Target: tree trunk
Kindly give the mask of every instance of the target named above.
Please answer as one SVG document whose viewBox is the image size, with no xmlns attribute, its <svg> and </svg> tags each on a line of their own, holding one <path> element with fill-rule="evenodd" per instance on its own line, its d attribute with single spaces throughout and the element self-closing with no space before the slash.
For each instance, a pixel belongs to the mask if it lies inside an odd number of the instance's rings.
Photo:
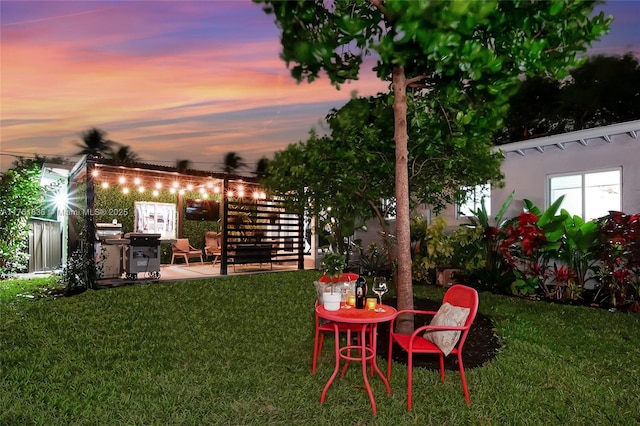
<svg viewBox="0 0 640 426">
<path fill-rule="evenodd" d="M 396 215 L 397 261 L 397 309 L 413 309 L 413 301 L 410 242 L 410 225 L 408 167 L 408 142 L 407 117 L 406 77 L 404 68 L 396 65 L 393 69 L 392 76 L 392 84 L 394 96 L 393 108 L 394 112 L 394 135 L 396 162 L 395 191 L 397 208 Z M 402 315 L 396 321 L 396 333 L 411 334 L 414 329 L 414 315 Z"/>
</svg>

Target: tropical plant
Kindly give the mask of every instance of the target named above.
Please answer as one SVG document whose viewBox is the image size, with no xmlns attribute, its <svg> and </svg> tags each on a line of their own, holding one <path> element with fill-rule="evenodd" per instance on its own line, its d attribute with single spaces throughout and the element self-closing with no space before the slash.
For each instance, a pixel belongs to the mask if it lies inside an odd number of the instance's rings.
<svg viewBox="0 0 640 426">
<path fill-rule="evenodd" d="M 176 160 L 176 168 L 179 173 L 185 173 L 191 166 L 191 161 L 186 159 L 181 159 L 183 160 Z"/>
<path fill-rule="evenodd" d="M 246 163 L 243 160 L 237 153 L 233 152 L 229 152 L 224 155 L 223 164 L 223 172 L 231 174 L 236 173 L 240 169 L 246 167 Z"/>
<path fill-rule="evenodd" d="M 413 217 L 411 231 L 412 239 L 413 267 L 413 276 L 415 280 L 425 282 L 434 282 L 433 278 L 435 273 L 435 268 L 441 267 L 450 266 L 454 251 L 453 247 L 450 243 L 446 232 L 447 223 L 445 219 L 441 217 L 436 217 L 432 223 L 419 217 Z"/>
<path fill-rule="evenodd" d="M 374 69 L 380 79 L 392 82 L 394 118 L 396 227 L 398 268 L 397 273 L 398 308 L 413 309 L 410 238 L 409 145 L 408 124 L 438 134 L 432 140 L 445 140 L 453 146 L 488 150 L 491 146 L 490 135 L 500 126 L 507 109 L 507 100 L 524 75 L 549 74 L 559 78 L 566 77 L 569 68 L 580 62 L 575 56 L 608 30 L 609 22 L 602 13 L 592 17 L 593 2 L 566 2 L 430 1 L 414 2 L 373 0 L 369 1 L 315 1 L 283 2 L 275 0 L 253 0 L 264 5 L 264 12 L 275 15 L 275 22 L 282 30 L 282 59 L 293 64 L 291 75 L 299 81 L 314 81 L 324 69 L 335 86 L 357 79 L 365 57 L 374 57 L 377 62 Z M 404 316 L 396 322 L 399 332 L 410 333 L 413 329 L 413 316 Z M 414 92 L 422 109 L 415 108 L 415 116 L 409 119 L 407 89 Z M 448 159 L 441 159 L 442 168 L 449 167 Z M 421 163 L 411 164 L 421 168 Z"/>
<path fill-rule="evenodd" d="M 256 164 L 255 174 L 258 179 L 262 179 L 262 178 L 266 177 L 268 171 L 269 165 L 269 159 L 265 157 L 261 157 Z"/>
<path fill-rule="evenodd" d="M 484 199 L 481 200 L 480 207 L 471 213 L 474 215 L 468 218 L 469 223 L 461 225 L 475 229 L 482 234 L 482 238 L 478 239 L 467 251 L 468 255 L 472 258 L 478 255 L 485 261 L 477 266 L 477 268 L 469 272 L 470 282 L 482 289 L 490 289 L 494 291 L 504 292 L 509 288 L 514 279 L 513 271 L 509 268 L 500 249 L 502 241 L 506 236 L 506 230 L 513 219 L 504 219 L 504 215 L 515 197 L 515 190 L 506 198 L 498 212 L 492 221 L 487 212 Z"/>
<path fill-rule="evenodd" d="M 366 249 L 360 249 L 359 266 L 363 275 L 377 277 L 385 277 L 390 278 L 392 274 L 392 266 L 389 261 L 389 256 L 383 247 L 379 247 L 375 242 L 370 242 Z"/>
<path fill-rule="evenodd" d="M 111 158 L 120 162 L 127 163 L 137 162 L 140 161 L 140 156 L 131 150 L 130 146 L 117 144 L 119 145 L 118 150 L 113 150 L 110 154 Z"/>
<path fill-rule="evenodd" d="M 91 128 L 81 134 L 82 143 L 76 143 L 76 146 L 82 149 L 76 154 L 83 155 L 89 155 L 99 157 L 110 157 L 111 155 L 114 142 L 106 138 L 107 133 L 104 131 L 97 128 Z"/>
<path fill-rule="evenodd" d="M 594 253 L 598 263 L 596 268 L 597 274 L 600 279 L 600 286 L 596 296 L 597 300 L 608 300 L 611 305 L 615 306 L 630 301 L 640 302 L 640 215 L 627 215 L 621 212 L 610 212 L 608 216 L 598 219 L 598 243 Z"/>
<path fill-rule="evenodd" d="M 347 263 L 346 257 L 344 254 L 335 252 L 331 252 L 324 255 L 321 261 L 321 268 L 324 274 L 328 275 L 335 283 L 345 270 Z"/>
</svg>

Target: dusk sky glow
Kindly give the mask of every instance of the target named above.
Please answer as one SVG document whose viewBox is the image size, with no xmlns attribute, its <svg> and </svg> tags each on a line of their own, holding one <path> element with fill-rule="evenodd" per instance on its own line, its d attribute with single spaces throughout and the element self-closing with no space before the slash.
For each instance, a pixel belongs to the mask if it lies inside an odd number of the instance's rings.
<svg viewBox="0 0 640 426">
<path fill-rule="evenodd" d="M 226 1 L 11 1 L 1 0 L 0 5 L 0 171 L 5 171 L 19 154 L 29 158 L 35 154 L 76 158 L 81 132 L 94 126 L 106 131 L 108 138 L 131 148 L 144 162 L 173 166 L 178 158 L 191 160 L 195 169 L 221 171 L 223 154 L 232 151 L 238 153 L 253 168 L 257 160 L 307 138 L 310 128 L 320 129 L 320 123 L 331 108 L 339 108 L 349 100 L 352 91 L 365 96 L 387 91 L 387 84 L 378 80 L 366 65 L 359 80 L 335 89 L 325 77 L 312 83 L 297 84 L 280 58 L 279 30 L 260 6 L 244 0 Z M 620 54 L 630 51 L 640 58 L 640 1 L 613 1 L 599 7 L 614 16 L 613 30 L 590 50 L 589 54 Z"/>
</svg>

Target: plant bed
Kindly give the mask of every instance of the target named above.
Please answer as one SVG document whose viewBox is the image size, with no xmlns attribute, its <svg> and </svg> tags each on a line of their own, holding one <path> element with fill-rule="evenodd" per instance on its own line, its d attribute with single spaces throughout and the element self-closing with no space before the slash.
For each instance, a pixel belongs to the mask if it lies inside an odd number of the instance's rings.
<svg viewBox="0 0 640 426">
<path fill-rule="evenodd" d="M 465 369 L 481 367 L 495 358 L 500 348 L 499 338 L 495 333 L 495 326 L 491 318 L 478 312 L 465 342 L 463 353 L 463 360 Z M 388 356 L 389 330 L 389 323 L 379 324 L 377 350 L 378 356 L 385 360 Z M 414 367 L 439 370 L 439 361 L 438 356 L 430 354 L 414 354 L 413 359 Z M 428 299 L 414 299 L 415 309 L 431 311 L 436 311 L 441 307 L 441 302 Z M 395 346 L 393 352 L 393 361 L 407 365 L 408 360 L 407 353 Z M 446 356 L 444 364 L 446 370 L 459 371 L 457 359 L 454 355 Z M 416 316 L 415 327 L 423 326 L 431 320 L 431 316 Z M 392 298 L 386 298 L 385 304 L 396 307 L 398 299 Z"/>
</svg>

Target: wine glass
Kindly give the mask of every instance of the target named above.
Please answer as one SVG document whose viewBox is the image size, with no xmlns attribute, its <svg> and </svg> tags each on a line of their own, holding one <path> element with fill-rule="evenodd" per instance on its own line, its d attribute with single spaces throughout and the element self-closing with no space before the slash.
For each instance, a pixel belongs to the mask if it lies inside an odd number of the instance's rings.
<svg viewBox="0 0 640 426">
<path fill-rule="evenodd" d="M 386 279 L 383 277 L 375 277 L 373 284 L 373 289 L 372 287 L 373 292 L 377 294 L 379 300 L 379 304 L 382 305 L 382 297 L 388 290 Z M 382 308 L 376 308 L 376 312 L 383 312 L 386 311 Z"/>
</svg>

